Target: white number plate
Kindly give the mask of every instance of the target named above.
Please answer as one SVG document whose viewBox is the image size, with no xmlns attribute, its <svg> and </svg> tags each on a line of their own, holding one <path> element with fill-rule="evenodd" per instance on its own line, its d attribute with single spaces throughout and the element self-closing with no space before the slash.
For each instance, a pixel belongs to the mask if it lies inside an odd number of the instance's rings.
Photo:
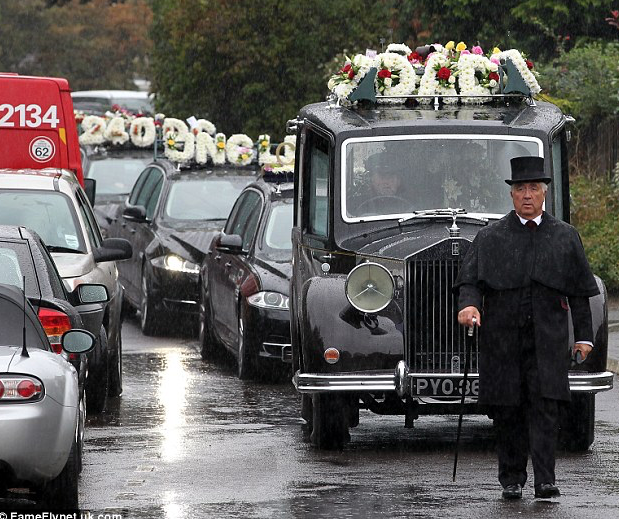
<svg viewBox="0 0 619 519">
<path fill-rule="evenodd" d="M 412 380 L 412 396 L 442 397 L 453 397 L 462 396 L 464 381 L 462 377 L 434 377 L 430 376 L 424 377 L 415 376 Z M 469 378 L 466 382 L 466 387 L 465 396 L 478 396 L 479 382 L 478 378 Z"/>
<path fill-rule="evenodd" d="M 43 125 L 48 125 L 53 129 L 57 127 L 60 122 L 57 115 L 58 111 L 57 105 L 52 105 L 46 108 L 36 104 L 24 104 L 14 105 L 5 103 L 0 105 L 0 128 L 4 127 L 37 128 Z"/>
</svg>

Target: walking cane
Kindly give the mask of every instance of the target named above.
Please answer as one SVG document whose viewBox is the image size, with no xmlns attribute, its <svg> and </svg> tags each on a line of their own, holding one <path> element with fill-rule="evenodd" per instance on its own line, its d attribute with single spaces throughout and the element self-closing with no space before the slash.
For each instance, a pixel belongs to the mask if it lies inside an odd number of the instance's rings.
<svg viewBox="0 0 619 519">
<path fill-rule="evenodd" d="M 472 318 L 473 326 L 468 328 L 465 340 L 464 355 L 465 355 L 464 372 L 461 405 L 458 424 L 456 443 L 453 473 L 453 482 L 456 482 L 456 475 L 458 459 L 458 451 L 461 433 L 461 432 L 467 384 L 469 364 L 468 359 L 470 348 L 474 332 L 474 328 L 477 321 L 475 317 Z"/>
</svg>

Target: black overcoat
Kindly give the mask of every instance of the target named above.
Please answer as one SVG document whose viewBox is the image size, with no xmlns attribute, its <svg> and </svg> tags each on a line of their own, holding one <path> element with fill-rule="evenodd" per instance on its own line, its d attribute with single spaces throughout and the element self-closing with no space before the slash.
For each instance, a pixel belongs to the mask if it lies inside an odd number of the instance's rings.
<svg viewBox="0 0 619 519">
<path fill-rule="evenodd" d="M 481 312 L 479 371 L 480 378 L 479 403 L 493 405 L 518 405 L 520 397 L 520 325 L 522 325 L 521 299 L 527 286 L 531 286 L 532 325 L 534 329 L 535 349 L 542 397 L 563 400 L 570 400 L 568 373 L 571 347 L 568 343 L 568 308 L 571 308 L 575 340 L 594 342 L 591 315 L 588 298 L 599 293 L 599 289 L 588 264 L 579 235 L 572 226 L 545 213 L 537 229 L 531 230 L 521 223 L 513 210 L 502 219 L 480 230 L 465 257 L 455 286 L 459 291 L 459 309 L 474 305 Z"/>
</svg>

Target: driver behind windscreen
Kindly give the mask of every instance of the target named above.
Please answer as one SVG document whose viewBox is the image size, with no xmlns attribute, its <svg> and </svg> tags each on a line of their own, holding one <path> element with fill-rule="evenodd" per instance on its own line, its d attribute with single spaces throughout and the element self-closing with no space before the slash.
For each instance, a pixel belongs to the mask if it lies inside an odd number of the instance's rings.
<svg viewBox="0 0 619 519">
<path fill-rule="evenodd" d="M 365 162 L 365 168 L 368 180 L 367 191 L 357 205 L 355 213 L 358 216 L 383 215 L 405 213 L 411 210 L 411 203 L 403 192 L 404 184 L 403 180 L 404 172 L 403 168 L 393 157 L 383 153 L 377 153 L 367 158 Z"/>
</svg>

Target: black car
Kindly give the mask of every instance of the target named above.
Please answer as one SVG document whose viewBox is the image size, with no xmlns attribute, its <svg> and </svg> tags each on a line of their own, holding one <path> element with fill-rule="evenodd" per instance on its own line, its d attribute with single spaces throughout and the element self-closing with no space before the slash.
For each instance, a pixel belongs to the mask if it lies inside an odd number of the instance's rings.
<svg viewBox="0 0 619 519">
<path fill-rule="evenodd" d="M 160 332 L 170 314 L 190 316 L 196 320 L 198 313 L 198 287 L 199 269 L 215 232 L 221 229 L 234 202 L 244 187 L 256 178 L 256 171 L 252 168 L 199 168 L 194 166 L 180 170 L 168 159 L 158 159 L 147 166 L 138 179 L 128 199 L 120 209 L 109 230 L 111 236 L 126 238 L 133 243 L 133 258 L 118 265 L 121 282 L 125 288 L 125 300 L 128 305 L 141 311 L 141 330 L 147 335 Z"/>
<path fill-rule="evenodd" d="M 58 354 L 63 354 L 61 339 L 64 333 L 73 329 L 87 328 L 99 330 L 104 314 L 104 304 L 109 299 L 104 285 L 81 284 L 75 292 L 68 293 L 49 253 L 45 245 L 36 233 L 23 227 L 8 226 L 0 225 L 0 284 L 11 285 L 23 289 L 25 284 L 25 294 L 37 315 L 50 343 L 51 350 Z M 72 355 L 68 358 L 77 370 L 80 391 L 88 396 L 101 390 L 99 381 L 94 376 L 88 377 L 88 365 L 96 363 L 99 352 L 92 351 L 86 355 Z M 80 398 L 80 416 L 78 446 L 80 453 L 83 446 L 83 430 L 88 398 Z"/>
<path fill-rule="evenodd" d="M 291 236 L 293 205 L 293 185 L 261 181 L 248 185 L 236 201 L 224 228 L 212 242 L 201 270 L 200 319 L 200 340 L 202 357 L 206 359 L 213 356 L 221 343 L 237 357 L 238 377 L 243 379 L 255 377 L 266 378 L 288 370 L 291 359 L 289 303 L 289 283 L 291 271 Z"/>
<path fill-rule="evenodd" d="M 464 392 L 467 413 L 488 414 L 492 411 L 477 405 L 479 352 L 476 338 L 467 356 L 464 329 L 457 323 L 457 298 L 452 289 L 462 260 L 479 229 L 509 213 L 513 206 L 504 178 L 510 178 L 510 158 L 518 156 L 544 157 L 545 171 L 553 180 L 546 195 L 545 210 L 559 219 L 570 222 L 567 119 L 555 105 L 526 98 L 495 97 L 489 105 L 459 104 L 436 97 L 436 105 L 379 105 L 363 102 L 348 108 L 319 103 L 304 107 L 296 120 L 290 122 L 302 144 L 295 165 L 295 224 L 292 232 L 293 262 L 290 302 L 294 382 L 302 397 L 302 413 L 308 424 L 313 444 L 319 448 L 339 448 L 350 439 L 349 428 L 358 425 L 360 408 L 380 414 L 402 415 L 407 428 L 421 415 L 455 413 Z M 594 353 L 569 372 L 572 402 L 565 409 L 561 432 L 565 444 L 584 450 L 592 444 L 595 418 L 595 393 L 612 388 L 612 374 L 606 370 L 608 328 L 605 287 L 598 277 L 600 294 L 590 300 L 596 339 Z M 471 371 L 465 388 L 463 373 L 467 359 Z M 566 343 L 566 359 L 572 346 Z"/>
<path fill-rule="evenodd" d="M 118 211 L 118 207 L 123 205 L 140 174 L 148 163 L 153 160 L 153 151 L 128 146 L 122 147 L 88 146 L 82 148 L 82 164 L 85 178 L 93 179 L 96 183 L 96 191 L 93 210 L 104 237 L 108 236 L 108 229 Z"/>
</svg>

